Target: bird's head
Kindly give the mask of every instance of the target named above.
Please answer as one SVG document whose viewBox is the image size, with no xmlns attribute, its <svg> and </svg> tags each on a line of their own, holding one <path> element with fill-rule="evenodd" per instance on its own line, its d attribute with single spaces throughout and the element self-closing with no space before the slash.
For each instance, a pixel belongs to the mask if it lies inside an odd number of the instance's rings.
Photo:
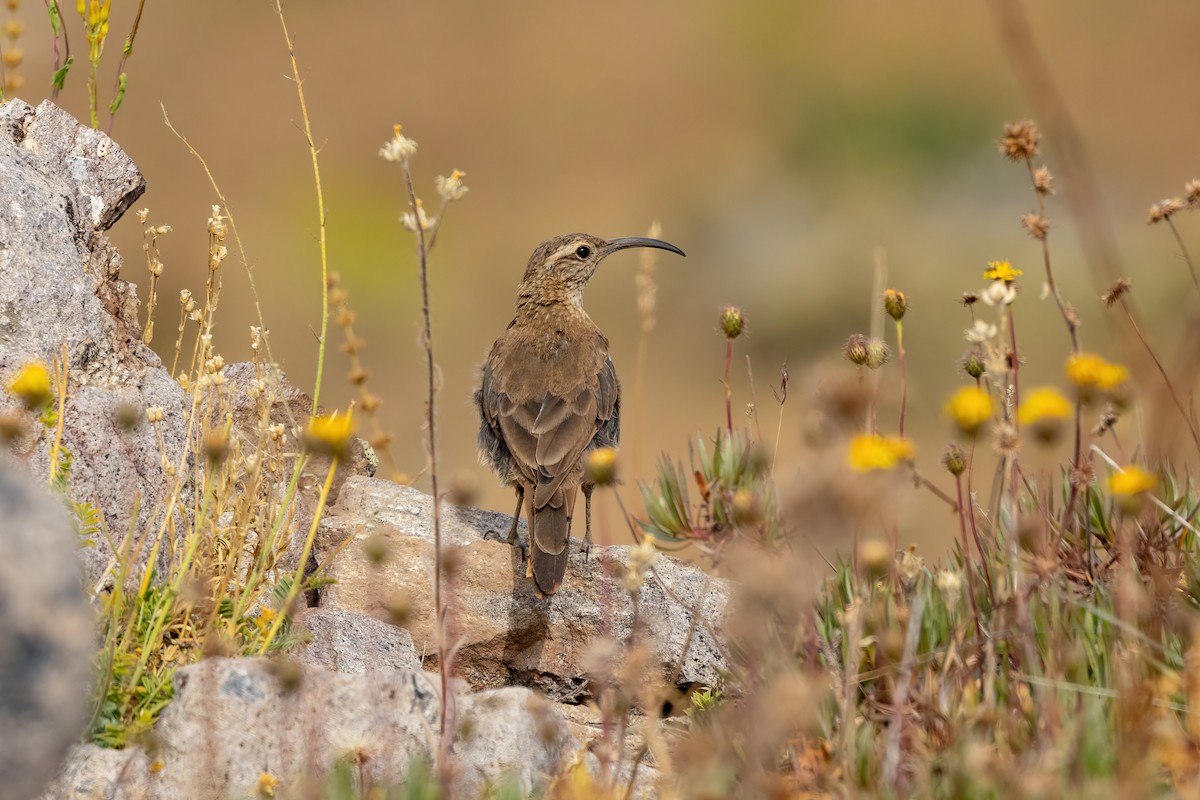
<svg viewBox="0 0 1200 800">
<path fill-rule="evenodd" d="M 555 237 L 539 245 L 530 258 L 522 283 L 525 288 L 549 291 L 556 295 L 555 299 L 581 301 L 583 290 L 601 262 L 611 254 L 624 249 L 639 247 L 648 247 L 668 250 L 683 256 L 684 252 L 676 246 L 661 240 L 644 237 L 629 237 L 606 240 L 589 234 L 571 233 Z"/>
</svg>

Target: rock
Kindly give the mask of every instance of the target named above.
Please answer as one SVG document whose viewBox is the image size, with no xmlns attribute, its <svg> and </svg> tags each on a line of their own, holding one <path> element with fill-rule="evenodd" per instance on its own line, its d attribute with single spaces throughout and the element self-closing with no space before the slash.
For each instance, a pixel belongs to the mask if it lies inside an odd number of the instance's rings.
<svg viewBox="0 0 1200 800">
<path fill-rule="evenodd" d="M 414 760 L 431 758 L 437 747 L 441 711 L 435 676 L 416 669 L 384 669 L 356 674 L 337 674 L 313 666 L 293 665 L 293 672 L 268 659 L 210 659 L 177 672 L 176 695 L 156 727 L 161 770 L 150 774 L 151 798 L 253 797 L 263 772 L 280 780 L 279 793 L 286 795 L 302 784 L 307 770 L 319 780 L 339 760 L 353 764 L 355 779 L 372 786 L 389 786 L 403 780 Z M 456 796 L 477 797 L 488 782 L 509 773 L 526 788 L 542 786 L 577 745 L 560 713 L 529 689 L 507 689 L 466 696 L 459 682 L 454 687 L 456 737 L 451 752 L 457 784 Z"/>
<path fill-rule="evenodd" d="M 452 749 L 458 791 L 462 797 L 492 796 L 489 792 L 501 786 L 519 786 L 523 796 L 541 796 L 550 782 L 563 768 L 565 759 L 574 753 L 578 745 L 561 713 L 538 693 L 521 686 L 483 691 L 461 699 L 456 718 L 456 736 Z"/>
<path fill-rule="evenodd" d="M 92 613 L 81 590 L 78 566 L 74 554 L 76 535 L 60 504 L 18 472 L 10 461 L 0 457 L 0 594 L 0 782 L 4 797 L 19 800 L 36 796 L 54 775 L 60 758 L 80 735 L 88 698 L 93 646 Z"/>
<path fill-rule="evenodd" d="M 6 383 L 24 364 L 37 359 L 48 365 L 66 349 L 70 383 L 62 443 L 74 457 L 69 487 L 73 499 L 97 503 L 116 538 L 129 529 L 135 498 L 140 498 L 137 523 L 144 530 L 161 517 L 168 487 L 154 430 L 145 422 L 126 431 L 116 423 L 117 409 L 126 405 L 140 412 L 152 404 L 165 410 L 161 430 L 167 459 L 176 462 L 184 439 L 184 391 L 163 369 L 156 354 L 141 342 L 134 287 L 120 279 L 121 258 L 103 234 L 145 190 L 144 180 L 128 156 L 102 133 L 82 125 L 52 104 L 44 103 L 36 109 L 16 99 L 0 105 L 0 183 L 6 190 L 0 209 L 0 383 Z M 44 478 L 49 468 L 49 447 L 44 437 L 31 433 L 16 442 L 16 453 Z M 84 561 L 88 580 L 99 580 L 112 554 L 102 536 Z M 16 401 L 0 394 L 0 413 L 17 413 Z"/>
<path fill-rule="evenodd" d="M 151 761 L 140 748 L 116 750 L 85 744 L 71 748 L 62 771 L 40 800 L 150 800 L 149 780 L 151 773 Z"/>
<path fill-rule="evenodd" d="M 311 641 L 299 647 L 292 656 L 298 663 L 320 667 L 345 674 L 360 673 L 379 670 L 421 669 L 421 662 L 414 648 L 411 636 L 407 631 L 368 616 L 337 609 L 312 608 L 305 611 L 298 619 L 298 624 L 312 636 Z"/>
<path fill-rule="evenodd" d="M 573 541 L 569 574 L 561 591 L 550 598 L 538 598 L 519 561 L 519 552 L 502 541 L 512 522 L 508 515 L 443 504 L 442 536 L 452 578 L 448 596 L 454 638 L 461 642 L 454 671 L 478 689 L 516 684 L 539 687 L 555 699 L 577 701 L 587 695 L 584 660 L 591 643 L 605 634 L 621 639 L 629 635 L 633 620 L 633 605 L 612 575 L 613 566 L 625 566 L 629 547 L 594 547 L 586 562 Z M 318 537 L 318 562 L 323 561 L 348 538 L 352 540 L 329 566 L 329 576 L 338 582 L 323 590 L 321 604 L 403 624 L 412 634 L 417 651 L 436 664 L 432 605 L 433 541 L 430 497 L 417 490 L 376 479 L 353 477 L 346 481 L 338 503 L 324 518 Z M 671 670 L 680 659 L 692 625 L 692 608 L 696 606 L 713 629 L 718 629 L 728 594 L 727 584 L 689 565 L 663 556 L 654 568 L 658 580 L 646 581 L 639 598 L 639 616 L 659 665 Z M 722 651 L 705 626 L 697 625 L 681 667 L 677 683 L 718 685 L 723 664 Z M 683 605 L 667 596 L 657 581 L 667 585 Z"/>
<path fill-rule="evenodd" d="M 216 659 L 178 670 L 174 697 L 157 724 L 159 755 L 164 765 L 151 781 L 155 798 L 243 797 L 254 794 L 261 774 L 268 773 L 281 780 L 280 791 L 292 791 L 310 769 L 321 774 L 341 758 L 361 764 L 362 779 L 375 784 L 403 780 L 412 761 L 430 756 L 439 726 L 440 706 L 435 676 L 415 670 L 389 670 L 350 675 L 265 659 Z"/>
</svg>

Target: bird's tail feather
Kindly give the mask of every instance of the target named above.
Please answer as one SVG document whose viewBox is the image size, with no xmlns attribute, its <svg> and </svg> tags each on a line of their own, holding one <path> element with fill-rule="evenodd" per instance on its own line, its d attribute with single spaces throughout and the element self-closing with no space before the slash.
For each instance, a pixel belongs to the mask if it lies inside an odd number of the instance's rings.
<svg viewBox="0 0 1200 800">
<path fill-rule="evenodd" d="M 560 489 L 548 503 L 533 510 L 530 538 L 531 545 L 528 572 L 534 578 L 538 590 L 544 595 L 554 594 L 559 588 L 564 578 L 568 559 L 568 547 L 574 502 Z"/>
</svg>

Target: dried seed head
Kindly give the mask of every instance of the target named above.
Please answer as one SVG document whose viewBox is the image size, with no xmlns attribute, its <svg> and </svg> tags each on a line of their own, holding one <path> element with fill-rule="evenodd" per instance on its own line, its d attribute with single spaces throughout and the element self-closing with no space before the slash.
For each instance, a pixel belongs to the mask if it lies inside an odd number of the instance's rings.
<svg viewBox="0 0 1200 800">
<path fill-rule="evenodd" d="M 119 428 L 126 432 L 134 430 L 142 421 L 143 415 L 141 407 L 134 403 L 125 401 L 118 404 L 114 413 L 114 418 Z"/>
<path fill-rule="evenodd" d="M 941 462 L 950 474 L 956 477 L 960 476 L 966 470 L 967 464 L 967 459 L 964 451 L 957 443 L 951 443 L 947 447 L 942 456 Z"/>
<path fill-rule="evenodd" d="M 1030 119 L 1014 123 L 1006 123 L 1004 127 L 1004 134 L 999 143 L 999 151 L 1007 158 L 1014 161 L 1026 160 L 1039 154 L 1040 135 L 1034 123 Z"/>
<path fill-rule="evenodd" d="M 862 334 L 856 333 L 849 336 L 843 347 L 843 355 L 852 363 L 859 366 L 863 366 L 867 363 L 868 355 L 868 337 Z"/>
<path fill-rule="evenodd" d="M 721 310 L 720 317 L 719 326 L 723 334 L 730 340 L 737 338 L 744 330 L 745 322 L 743 312 L 741 308 L 733 306 L 726 306 Z"/>
<path fill-rule="evenodd" d="M 1021 441 L 1016 427 L 1010 423 L 1001 421 L 994 425 L 992 431 L 992 446 L 995 452 L 1004 457 L 1014 456 L 1020 449 Z"/>
<path fill-rule="evenodd" d="M 977 379 L 981 377 L 986 370 L 986 356 L 982 350 L 978 348 L 973 348 L 964 354 L 960 362 L 962 369 L 972 378 Z"/>
<path fill-rule="evenodd" d="M 883 302 L 886 313 L 891 317 L 898 322 L 903 318 L 908 308 L 908 304 L 905 294 L 898 290 L 892 289 L 888 289 L 884 291 Z"/>
<path fill-rule="evenodd" d="M 1127 278 L 1121 276 L 1109 291 L 1102 295 L 1101 298 L 1106 307 L 1111 307 L 1125 294 L 1131 290 L 1131 281 Z"/>
<path fill-rule="evenodd" d="M 1191 208 L 1195 208 L 1200 207 L 1200 179 L 1194 179 L 1185 183 L 1185 194 L 1187 205 Z"/>
<path fill-rule="evenodd" d="M 1168 219 L 1183 208 L 1184 204 L 1182 200 L 1178 198 L 1170 198 L 1159 201 L 1149 208 L 1147 222 L 1149 224 L 1155 224 Z"/>
<path fill-rule="evenodd" d="M 1046 217 L 1037 213 L 1028 213 L 1020 217 L 1020 223 L 1034 239 L 1040 240 L 1044 240 L 1047 236 L 1050 225 Z"/>
<path fill-rule="evenodd" d="M 1053 177 L 1047 167 L 1041 166 L 1036 169 L 1033 174 L 1033 181 L 1035 190 L 1040 194 L 1047 195 L 1053 194 Z"/>
<path fill-rule="evenodd" d="M 871 538 L 861 542 L 859 547 L 858 560 L 860 571 L 867 577 L 871 579 L 878 579 L 887 575 L 891 567 L 893 555 L 889 547 L 883 540 L 876 538 Z"/>
<path fill-rule="evenodd" d="M 229 436 L 223 428 L 213 428 L 206 433 L 203 440 L 202 450 L 206 460 L 211 467 L 218 465 L 227 457 L 229 450 Z"/>
<path fill-rule="evenodd" d="M 890 356 L 890 351 L 886 343 L 879 339 L 870 336 L 867 342 L 867 353 L 866 366 L 871 369 L 877 369 L 887 362 Z"/>
<path fill-rule="evenodd" d="M 960 300 L 961 304 L 969 308 L 979 301 L 979 297 L 977 293 L 971 292 L 964 292 Z"/>
</svg>

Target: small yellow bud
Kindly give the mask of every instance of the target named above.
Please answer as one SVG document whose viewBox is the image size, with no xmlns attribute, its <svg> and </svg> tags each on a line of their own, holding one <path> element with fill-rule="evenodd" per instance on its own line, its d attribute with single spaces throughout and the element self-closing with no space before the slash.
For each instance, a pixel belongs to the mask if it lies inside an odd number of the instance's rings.
<svg viewBox="0 0 1200 800">
<path fill-rule="evenodd" d="M 726 306 L 721 310 L 719 326 L 723 334 L 730 340 L 737 338 L 744 331 L 745 321 L 742 309 L 734 306 Z"/>
<path fill-rule="evenodd" d="M 611 485 L 615 481 L 617 462 L 617 451 L 611 447 L 602 447 L 593 450 L 587 455 L 585 463 L 585 471 L 588 481 L 600 487 Z"/>
<path fill-rule="evenodd" d="M 898 322 L 903 318 L 908 308 L 907 298 L 903 292 L 893 289 L 887 289 L 884 293 L 883 300 L 886 313 L 891 317 Z"/>
</svg>

